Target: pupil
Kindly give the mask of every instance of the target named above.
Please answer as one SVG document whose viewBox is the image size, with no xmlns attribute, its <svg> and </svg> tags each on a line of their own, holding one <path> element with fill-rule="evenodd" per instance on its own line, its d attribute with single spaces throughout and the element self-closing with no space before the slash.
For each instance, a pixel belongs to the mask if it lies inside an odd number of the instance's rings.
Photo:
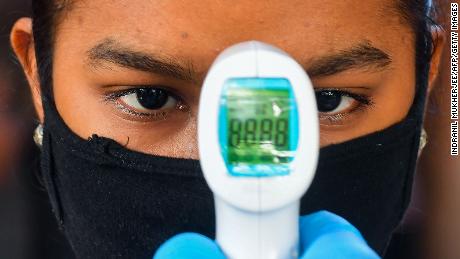
<svg viewBox="0 0 460 259">
<path fill-rule="evenodd" d="M 340 105 L 341 99 L 342 98 L 341 94 L 335 91 L 317 91 L 316 94 L 317 103 L 317 107 L 320 112 L 329 112 L 334 110 Z"/>
<path fill-rule="evenodd" d="M 161 89 L 145 88 L 143 89 L 139 89 L 137 92 L 137 99 L 138 101 L 144 108 L 149 109 L 158 109 L 164 106 L 168 100 L 168 96 L 166 92 Z"/>
</svg>

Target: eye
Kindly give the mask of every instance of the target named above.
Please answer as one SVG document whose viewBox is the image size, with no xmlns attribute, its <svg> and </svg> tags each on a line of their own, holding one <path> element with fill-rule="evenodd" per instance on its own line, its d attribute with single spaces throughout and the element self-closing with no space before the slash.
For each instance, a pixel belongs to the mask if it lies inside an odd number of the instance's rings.
<svg viewBox="0 0 460 259">
<path fill-rule="evenodd" d="M 150 113 L 159 110 L 174 108 L 178 105 L 178 100 L 174 97 L 166 90 L 159 88 L 140 88 L 131 90 L 124 95 L 119 97 L 119 101 L 123 104 L 129 109 L 132 109 L 139 113 Z"/>
<path fill-rule="evenodd" d="M 318 90 L 314 93 L 316 94 L 317 106 L 321 120 L 327 119 L 328 121 L 335 122 L 342 120 L 347 116 L 349 116 L 354 113 L 354 112 L 371 104 L 369 97 L 362 95 L 352 93 L 339 90 L 323 89 L 325 90 Z"/>
<path fill-rule="evenodd" d="M 189 106 L 184 103 L 181 98 L 170 90 L 160 87 L 143 86 L 141 87 L 122 90 L 105 94 L 104 101 L 115 106 L 118 110 L 122 112 L 121 116 L 129 120 L 145 122 L 154 121 L 161 121 L 173 117 L 178 118 L 182 116 L 176 116 L 178 111 L 184 114 L 188 114 L 189 110 Z"/>
<path fill-rule="evenodd" d="M 316 93 L 317 107 L 319 112 L 326 113 L 331 113 L 331 114 L 343 112 L 353 105 L 355 101 L 352 97 L 347 96 L 342 93 L 338 91 L 327 90 L 325 91 L 317 91 Z"/>
</svg>

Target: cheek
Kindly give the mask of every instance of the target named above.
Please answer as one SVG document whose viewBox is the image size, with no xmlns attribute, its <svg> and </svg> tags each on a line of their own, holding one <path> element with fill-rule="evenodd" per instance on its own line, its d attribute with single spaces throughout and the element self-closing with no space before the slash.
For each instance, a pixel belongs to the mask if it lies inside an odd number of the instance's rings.
<svg viewBox="0 0 460 259">
<path fill-rule="evenodd" d="M 383 82 L 386 87 L 379 88 L 376 92 L 376 101 L 379 105 L 375 108 L 379 110 L 378 116 L 369 119 L 375 124 L 377 129 L 383 129 L 385 125 L 384 122 L 390 122 L 393 124 L 402 120 L 406 117 L 411 107 L 414 100 L 416 88 L 416 81 L 415 58 L 408 50 L 406 53 L 395 54 L 394 63 L 394 67 L 390 77 Z"/>
<path fill-rule="evenodd" d="M 378 94 L 377 100 L 382 104 L 381 106 L 380 117 L 384 118 L 385 114 L 390 117 L 391 115 L 392 121 L 397 122 L 402 120 L 406 117 L 409 110 L 413 102 L 415 94 L 415 80 L 407 78 L 399 78 L 389 85 L 387 89 L 382 89 Z M 378 118 L 374 118 L 376 123 Z"/>
</svg>

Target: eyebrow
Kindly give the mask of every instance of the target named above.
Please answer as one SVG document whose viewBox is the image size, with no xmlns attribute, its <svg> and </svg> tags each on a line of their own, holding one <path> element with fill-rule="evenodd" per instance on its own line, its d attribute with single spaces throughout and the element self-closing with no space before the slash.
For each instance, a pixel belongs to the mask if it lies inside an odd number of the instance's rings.
<svg viewBox="0 0 460 259">
<path fill-rule="evenodd" d="M 371 45 L 371 42 L 366 41 L 349 49 L 343 50 L 336 53 L 315 59 L 309 62 L 307 66 L 307 72 L 310 77 L 321 77 L 328 76 L 354 69 L 383 70 L 389 67 L 392 62 L 390 55 L 383 51 Z"/>
<path fill-rule="evenodd" d="M 87 52 L 90 65 L 94 68 L 103 67 L 103 63 L 110 63 L 122 67 L 166 76 L 193 83 L 199 82 L 201 77 L 194 69 L 193 63 L 189 62 L 184 66 L 177 60 L 171 57 L 162 57 L 129 48 L 112 39 L 105 39 Z M 372 45 L 366 41 L 349 49 L 343 50 L 336 53 L 310 60 L 305 67 L 307 72 L 310 77 L 322 77 L 334 75 L 345 71 L 354 69 L 381 70 L 388 68 L 393 61 L 388 54 Z"/>
<path fill-rule="evenodd" d="M 104 67 L 102 63 L 110 63 L 122 67 L 152 73 L 158 74 L 194 83 L 198 82 L 199 77 L 198 73 L 194 70 L 193 64 L 190 62 L 184 66 L 177 60 L 171 57 L 161 57 L 140 51 L 134 50 L 124 46 L 113 39 L 105 39 L 87 52 L 90 66 L 94 68 Z"/>
</svg>

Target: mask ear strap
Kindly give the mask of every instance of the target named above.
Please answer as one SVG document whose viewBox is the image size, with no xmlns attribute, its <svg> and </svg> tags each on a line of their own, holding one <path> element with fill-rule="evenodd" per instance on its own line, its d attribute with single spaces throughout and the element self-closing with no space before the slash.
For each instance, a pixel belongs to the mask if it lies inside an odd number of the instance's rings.
<svg viewBox="0 0 460 259">
<path fill-rule="evenodd" d="M 427 20 L 419 24 L 420 29 L 416 34 L 415 50 L 416 56 L 416 90 L 413 104 L 410 109 L 409 114 L 407 119 L 415 121 L 415 136 L 413 140 L 413 145 L 409 161 L 409 170 L 411 173 L 407 174 L 405 181 L 405 190 L 403 190 L 403 206 L 407 209 L 410 202 L 416 167 L 418 158 L 427 141 L 426 131 L 424 135 L 423 124 L 425 108 L 425 101 L 427 97 L 428 79 L 430 64 L 430 60 L 432 48 L 430 37 L 431 33 L 429 34 Z M 403 210 L 399 218 L 402 219 L 406 210 Z"/>
<path fill-rule="evenodd" d="M 37 126 L 38 135 L 41 131 L 41 157 L 41 177 L 43 181 L 44 185 L 47 190 L 51 205 L 54 213 L 58 222 L 60 229 L 64 229 L 64 224 L 61 201 L 57 190 L 55 171 L 53 167 L 54 162 L 51 155 L 53 146 L 50 143 L 50 136 L 46 132 L 42 125 Z M 41 130 L 38 128 L 41 126 Z M 40 139 L 40 136 L 36 137 Z"/>
</svg>

